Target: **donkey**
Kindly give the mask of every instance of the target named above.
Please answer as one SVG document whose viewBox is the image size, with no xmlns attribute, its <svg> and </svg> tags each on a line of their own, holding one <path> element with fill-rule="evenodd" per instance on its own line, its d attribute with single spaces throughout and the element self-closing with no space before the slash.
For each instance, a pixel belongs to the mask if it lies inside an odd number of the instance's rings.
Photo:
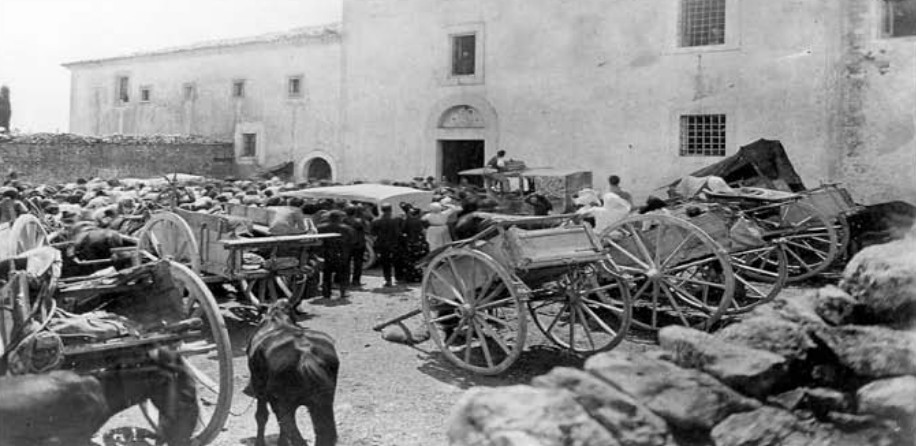
<svg viewBox="0 0 916 446">
<path fill-rule="evenodd" d="M 257 400 L 257 410 L 255 416 L 258 428 L 256 446 L 265 446 L 265 426 L 269 416 L 268 402 L 278 420 L 280 431 L 278 446 L 304 446 L 308 444 L 301 435 L 295 420 L 296 408 L 304 405 L 308 410 L 313 424 L 316 446 L 334 446 L 338 440 L 333 408 L 339 367 L 339 361 L 334 345 L 334 341 L 328 334 L 299 327 L 293 318 L 294 308 L 287 299 L 280 299 L 269 308 L 249 342 L 247 352 L 250 374 L 250 381 L 244 392 Z"/>
</svg>

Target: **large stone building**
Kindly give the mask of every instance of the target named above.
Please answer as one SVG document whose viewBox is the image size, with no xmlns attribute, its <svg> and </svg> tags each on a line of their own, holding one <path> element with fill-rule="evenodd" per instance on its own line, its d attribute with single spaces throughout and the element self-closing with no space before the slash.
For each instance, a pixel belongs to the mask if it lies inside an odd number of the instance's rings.
<svg viewBox="0 0 916 446">
<path fill-rule="evenodd" d="M 304 176 L 332 177 L 337 167 L 331 154 L 339 148 L 340 108 L 340 33 L 337 25 L 302 29 L 247 38 L 206 43 L 105 59 L 82 61 L 65 64 L 71 71 L 70 132 L 91 135 L 113 134 L 195 134 L 235 142 L 237 162 L 242 173 L 253 171 L 256 166 L 268 167 L 289 161 L 297 162 Z"/>
<path fill-rule="evenodd" d="M 808 185 L 841 180 L 865 203 L 897 198 L 916 202 L 916 0 L 344 0 L 342 31 L 322 47 L 333 62 L 313 63 L 317 50 L 306 44 L 300 48 L 304 62 L 322 72 L 302 71 L 335 86 L 326 107 L 314 107 L 315 117 L 329 127 L 290 129 L 289 112 L 279 121 L 262 115 L 268 133 L 295 134 L 300 143 L 265 145 L 260 162 L 295 160 L 299 178 L 307 176 L 308 152 L 320 150 L 339 180 L 449 176 L 463 168 L 480 165 L 500 148 L 529 165 L 592 170 L 600 187 L 606 175 L 617 172 L 640 199 L 668 181 L 734 153 L 738 147 L 759 138 L 780 139 Z M 74 65 L 73 131 L 93 133 L 116 131 L 121 120 L 115 98 L 99 100 L 86 93 L 80 76 L 96 78 L 96 90 L 115 91 L 118 69 L 106 62 Z M 131 87 L 160 78 L 151 73 L 179 72 L 192 53 L 121 59 L 121 70 L 134 69 Z M 298 72 L 281 64 L 264 68 L 263 75 L 283 88 L 283 79 Z M 233 62 L 242 67 L 278 49 L 265 44 Z M 225 95 L 232 78 L 245 75 L 225 73 L 216 83 Z M 146 127 L 123 127 L 123 132 L 172 130 L 148 123 Z M 211 127 L 203 116 L 197 126 L 183 131 L 206 134 Z M 227 122 L 220 131 L 244 134 Z M 167 88 L 179 89 L 176 77 Z M 181 108 L 165 114 L 180 116 Z"/>
</svg>

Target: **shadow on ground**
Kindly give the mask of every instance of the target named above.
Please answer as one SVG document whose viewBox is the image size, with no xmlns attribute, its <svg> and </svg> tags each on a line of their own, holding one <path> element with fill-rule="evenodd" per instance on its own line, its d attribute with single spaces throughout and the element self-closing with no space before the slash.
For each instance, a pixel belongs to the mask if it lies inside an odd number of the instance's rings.
<svg viewBox="0 0 916 446">
<path fill-rule="evenodd" d="M 424 362 L 417 370 L 444 383 L 465 389 L 475 386 L 503 386 L 529 383 L 532 378 L 546 373 L 555 367 L 571 367 L 582 368 L 585 358 L 558 347 L 545 345 L 536 345 L 527 349 L 520 355 L 519 359 L 504 372 L 498 375 L 491 376 L 481 375 L 459 367 L 450 362 L 442 352 L 435 350 L 427 351 L 414 347 L 420 352 L 419 359 Z"/>
</svg>

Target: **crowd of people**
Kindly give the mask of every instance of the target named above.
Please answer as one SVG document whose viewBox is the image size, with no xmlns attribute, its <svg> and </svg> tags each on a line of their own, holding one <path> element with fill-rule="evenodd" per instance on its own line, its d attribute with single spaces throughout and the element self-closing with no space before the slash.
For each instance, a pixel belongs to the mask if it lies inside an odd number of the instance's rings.
<svg viewBox="0 0 916 446">
<path fill-rule="evenodd" d="M 109 250 L 96 248 L 100 239 L 113 247 L 120 246 L 116 234 L 130 234 L 140 228 L 152 209 L 173 207 L 214 214 L 225 213 L 225 203 L 264 207 L 287 206 L 299 209 L 314 222 L 316 232 L 341 234 L 324 243 L 320 293 L 329 299 L 336 284 L 340 296 L 345 296 L 349 288 L 362 286 L 363 261 L 370 242 L 387 287 L 421 282 L 423 276 L 421 263 L 424 258 L 452 242 L 475 235 L 488 225 L 487 213 L 495 211 L 499 203 L 479 188 L 469 184 L 446 185 L 430 177 L 391 183 L 433 191 L 433 202 L 424 211 L 406 203 L 385 204 L 377 208 L 372 204 L 330 200 L 312 200 L 281 194 L 302 187 L 277 179 L 254 181 L 203 180 L 193 184 L 177 184 L 166 181 L 145 182 L 92 179 L 51 185 L 45 184 L 36 185 L 21 181 L 14 172 L 6 177 L 0 190 L 0 224 L 14 220 L 19 215 L 30 212 L 41 216 L 52 230 L 51 242 L 72 240 L 78 253 L 90 258 L 107 254 Z M 580 190 L 575 201 L 577 209 L 564 209 L 559 211 L 580 213 L 599 230 L 629 213 L 632 207 L 632 197 L 619 186 L 620 179 L 613 175 L 609 180 L 609 191 L 602 196 L 592 190 Z M 544 195 L 533 193 L 523 198 L 529 215 L 546 215 L 554 211 L 552 203 Z"/>
</svg>

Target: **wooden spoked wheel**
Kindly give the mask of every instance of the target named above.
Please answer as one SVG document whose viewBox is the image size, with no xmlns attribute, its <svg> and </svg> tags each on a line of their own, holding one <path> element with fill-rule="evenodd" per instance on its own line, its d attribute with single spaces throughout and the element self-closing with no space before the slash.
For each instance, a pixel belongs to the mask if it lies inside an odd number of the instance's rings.
<svg viewBox="0 0 916 446">
<path fill-rule="evenodd" d="M 196 273 L 200 273 L 201 260 L 198 242 L 196 237 L 187 222 L 175 213 L 163 211 L 153 214 L 138 235 L 139 249 L 144 250 L 156 257 L 176 261 L 188 267 Z"/>
<path fill-rule="evenodd" d="M 735 287 L 735 277 L 726 251 L 700 228 L 680 218 L 659 214 L 630 217 L 607 228 L 601 235 L 602 242 L 609 255 L 608 268 L 627 279 L 633 303 L 633 326 L 656 331 L 665 325 L 678 324 L 708 330 L 730 309 Z"/>
<path fill-rule="evenodd" d="M 729 255 L 735 278 L 735 290 L 731 305 L 727 310 L 729 314 L 737 314 L 746 312 L 762 304 L 772 301 L 784 287 L 788 278 L 788 260 L 785 250 L 778 244 L 770 244 L 766 246 L 730 253 Z"/>
<path fill-rule="evenodd" d="M 834 221 L 809 204 L 798 202 L 790 202 L 771 208 L 767 214 L 762 210 L 755 212 L 756 221 L 766 231 L 780 235 L 775 240 L 786 252 L 788 263 L 788 283 L 809 278 L 822 272 L 834 262 L 838 254 L 839 241 Z"/>
<path fill-rule="evenodd" d="M 603 269 L 594 265 L 587 265 L 571 271 L 552 283 L 550 293 L 543 297 L 528 302 L 528 307 L 535 324 L 547 338 L 557 345 L 577 353 L 588 354 L 610 350 L 619 344 L 625 337 L 631 321 L 631 307 L 629 291 L 625 282 L 619 277 L 609 274 L 601 275 Z"/>
<path fill-rule="evenodd" d="M 527 288 L 514 276 L 487 254 L 467 248 L 457 248 L 443 252 L 433 259 L 426 269 L 421 287 L 422 312 L 432 338 L 447 359 L 459 367 L 477 373 L 490 375 L 504 372 L 518 359 L 524 346 L 527 324 L 523 303 L 522 290 Z"/>
<path fill-rule="evenodd" d="M 7 234 L 6 241 L 5 252 L 0 252 L 0 258 L 13 257 L 35 248 L 48 245 L 48 234 L 39 218 L 31 214 L 24 214 L 17 217 L 13 222 Z"/>
<path fill-rule="evenodd" d="M 190 370 L 197 383 L 198 421 L 192 439 L 192 445 L 205 445 L 211 442 L 219 433 L 227 420 L 231 406 L 233 391 L 233 377 L 232 350 L 229 335 L 224 321 L 214 298 L 206 285 L 197 274 L 181 263 L 170 261 L 169 265 L 174 284 L 179 290 L 184 307 L 184 317 L 199 317 L 204 324 L 199 337 L 185 340 L 177 347 L 184 363 Z M 141 407 L 149 422 L 158 430 L 158 415 L 154 406 L 147 401 Z"/>
</svg>

